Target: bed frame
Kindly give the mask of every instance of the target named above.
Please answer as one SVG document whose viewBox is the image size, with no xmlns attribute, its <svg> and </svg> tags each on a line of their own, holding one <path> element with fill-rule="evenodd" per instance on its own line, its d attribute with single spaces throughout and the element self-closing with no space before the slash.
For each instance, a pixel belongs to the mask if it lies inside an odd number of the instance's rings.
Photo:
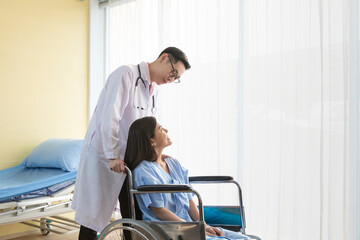
<svg viewBox="0 0 360 240">
<path fill-rule="evenodd" d="M 12 202 L 0 203 L 0 226 L 15 223 L 20 223 L 40 229 L 42 234 L 46 235 L 52 232 L 59 234 L 69 234 L 79 230 L 79 224 L 72 220 L 64 217 L 56 216 L 57 215 L 65 213 L 72 212 L 71 207 L 74 187 L 75 183 L 55 193 L 54 195 L 24 200 L 16 202 Z M 9 239 L 5 236 L 0 236 L 0 239 Z"/>
</svg>

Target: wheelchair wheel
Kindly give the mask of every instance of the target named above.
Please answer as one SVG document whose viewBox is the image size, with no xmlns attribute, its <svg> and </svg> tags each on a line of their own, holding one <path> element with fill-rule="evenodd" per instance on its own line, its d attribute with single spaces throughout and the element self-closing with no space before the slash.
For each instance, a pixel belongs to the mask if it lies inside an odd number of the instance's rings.
<svg viewBox="0 0 360 240">
<path fill-rule="evenodd" d="M 125 236 L 125 232 L 129 232 L 133 238 L 130 240 L 165 240 L 169 239 L 166 233 L 158 230 L 153 229 L 144 222 L 136 220 L 130 219 L 121 219 L 116 221 L 115 221 L 108 225 L 101 233 L 98 239 L 101 240 L 111 240 L 115 239 L 124 240 L 129 240 Z"/>
</svg>

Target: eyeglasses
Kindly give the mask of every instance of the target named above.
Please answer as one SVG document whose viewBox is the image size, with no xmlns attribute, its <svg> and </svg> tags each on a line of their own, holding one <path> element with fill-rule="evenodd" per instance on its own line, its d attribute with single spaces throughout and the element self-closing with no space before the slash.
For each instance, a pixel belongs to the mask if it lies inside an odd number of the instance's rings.
<svg viewBox="0 0 360 240">
<path fill-rule="evenodd" d="M 180 83 L 180 77 L 178 75 L 178 70 L 174 68 L 173 64 L 170 57 L 168 57 L 171 65 L 172 69 L 169 76 L 170 78 L 174 78 L 174 81 L 172 82 L 176 83 Z"/>
</svg>

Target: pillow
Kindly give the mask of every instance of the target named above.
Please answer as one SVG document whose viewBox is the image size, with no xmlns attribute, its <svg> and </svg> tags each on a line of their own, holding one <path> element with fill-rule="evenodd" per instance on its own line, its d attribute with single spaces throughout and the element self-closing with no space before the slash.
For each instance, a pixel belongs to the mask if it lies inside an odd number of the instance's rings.
<svg viewBox="0 0 360 240">
<path fill-rule="evenodd" d="M 80 159 L 83 141 L 84 140 L 68 139 L 50 139 L 41 143 L 33 149 L 33 151 L 25 158 L 21 164 L 27 167 L 32 168 L 38 167 L 53 168 L 59 168 L 65 171 L 72 171 L 77 170 Z"/>
</svg>

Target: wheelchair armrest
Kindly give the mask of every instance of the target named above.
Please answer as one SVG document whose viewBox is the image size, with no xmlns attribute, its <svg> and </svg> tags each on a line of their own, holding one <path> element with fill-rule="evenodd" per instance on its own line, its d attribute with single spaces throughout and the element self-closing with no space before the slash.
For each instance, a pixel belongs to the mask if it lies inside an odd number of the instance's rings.
<svg viewBox="0 0 360 240">
<path fill-rule="evenodd" d="M 143 185 L 138 187 L 137 190 L 138 191 L 154 191 L 158 192 L 167 191 L 181 191 L 192 190 L 192 189 L 189 185 L 181 184 L 177 185 L 171 184 L 158 184 L 156 185 Z"/>
<path fill-rule="evenodd" d="M 198 198 L 199 210 L 199 214 L 200 218 L 199 221 L 203 222 L 204 220 L 203 205 L 201 197 L 199 193 L 190 186 L 185 184 L 158 184 L 154 185 L 143 185 L 139 186 L 136 190 L 132 189 L 130 190 L 131 194 L 136 194 L 160 192 L 164 193 L 185 192 L 190 192 L 194 193 L 197 197 Z"/>
<path fill-rule="evenodd" d="M 193 177 L 189 177 L 189 182 L 217 182 L 228 181 L 232 181 L 233 179 L 233 177 L 229 176 L 191 176 Z"/>
</svg>

